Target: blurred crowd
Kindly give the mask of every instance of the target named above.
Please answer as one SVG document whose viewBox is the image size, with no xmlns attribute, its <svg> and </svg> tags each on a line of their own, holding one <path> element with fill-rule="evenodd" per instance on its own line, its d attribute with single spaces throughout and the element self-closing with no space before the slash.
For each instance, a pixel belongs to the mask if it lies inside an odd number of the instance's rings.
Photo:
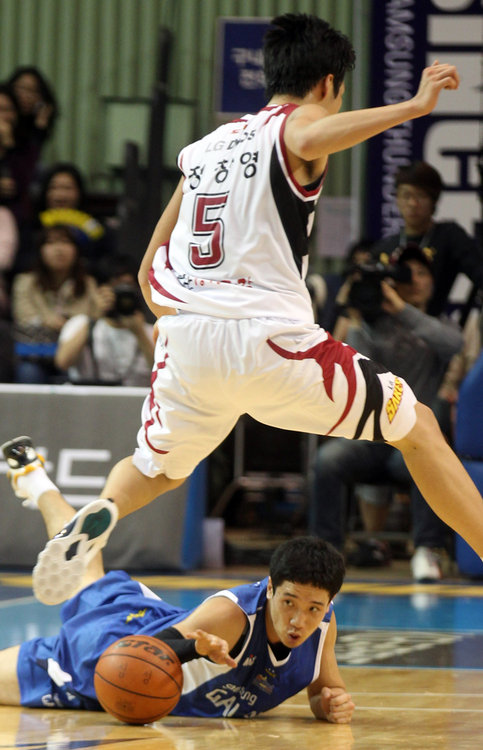
<svg viewBox="0 0 483 750">
<path fill-rule="evenodd" d="M 82 174 L 73 163 L 57 163 L 46 169 L 42 163 L 42 150 L 54 131 L 59 112 L 55 94 L 41 71 L 31 65 L 16 69 L 5 83 L 0 84 L 0 381 L 37 384 L 60 383 L 67 381 L 147 386 L 153 359 L 153 345 L 137 283 L 137 270 L 130 259 L 117 254 L 117 237 L 113 223 L 91 212 Z"/>
<path fill-rule="evenodd" d="M 326 326 L 337 340 L 343 341 L 381 365 L 381 372 L 390 371 L 405 379 L 421 402 L 431 407 L 448 442 L 453 442 L 459 385 L 480 355 L 482 338 L 481 293 L 483 286 L 483 249 L 457 222 L 435 220 L 434 215 L 443 185 L 439 173 L 425 162 L 416 162 L 399 170 L 396 180 L 397 203 L 403 222 L 400 232 L 377 242 L 362 240 L 349 249 L 345 273 L 338 279 L 333 304 L 322 308 Z M 340 438 L 328 438 L 319 445 L 312 478 L 309 521 L 311 531 L 344 550 L 350 517 L 359 514 L 363 531 L 362 540 L 349 551 L 348 562 L 361 567 L 388 565 L 391 560 L 392 548 L 384 533 L 411 529 L 414 552 L 411 561 L 413 576 L 417 581 L 430 582 L 439 580 L 449 568 L 454 535 L 430 508 L 412 480 L 399 451 L 383 442 L 351 441 Z M 466 303 L 456 305 L 450 301 L 450 292 L 460 272 L 468 277 L 474 287 Z"/>
</svg>

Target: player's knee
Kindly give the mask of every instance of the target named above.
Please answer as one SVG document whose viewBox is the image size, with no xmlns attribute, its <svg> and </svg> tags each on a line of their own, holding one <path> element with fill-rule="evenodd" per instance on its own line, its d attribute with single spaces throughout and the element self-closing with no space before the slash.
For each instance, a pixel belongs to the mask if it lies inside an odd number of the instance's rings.
<svg viewBox="0 0 483 750">
<path fill-rule="evenodd" d="M 185 482 L 187 478 L 186 477 L 178 479 L 172 479 L 170 478 L 165 475 L 165 477 L 168 487 L 167 486 L 168 491 L 171 490 L 175 489 L 180 486 Z"/>
</svg>

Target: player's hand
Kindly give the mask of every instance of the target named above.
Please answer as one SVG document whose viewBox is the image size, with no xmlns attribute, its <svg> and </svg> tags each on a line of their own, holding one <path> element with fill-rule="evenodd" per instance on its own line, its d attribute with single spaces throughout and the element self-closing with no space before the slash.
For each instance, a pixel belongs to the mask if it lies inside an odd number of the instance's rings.
<svg viewBox="0 0 483 750">
<path fill-rule="evenodd" d="M 196 651 L 202 656 L 207 656 L 212 661 L 217 664 L 224 664 L 231 667 L 236 667 L 237 663 L 229 654 L 229 647 L 226 641 L 214 635 L 207 633 L 200 629 L 191 633 L 187 633 L 185 637 L 194 639 Z"/>
<path fill-rule="evenodd" d="M 418 107 L 421 116 L 429 113 L 433 110 L 437 103 L 439 95 L 442 89 L 449 89 L 454 90 L 458 88 L 460 80 L 456 67 L 448 64 L 440 64 L 437 59 L 432 66 L 425 68 L 422 74 L 419 87 L 413 101 Z"/>
<path fill-rule="evenodd" d="M 321 705 L 327 720 L 332 723 L 339 724 L 345 724 L 350 723 L 355 707 L 350 695 L 342 688 L 334 688 L 324 687 L 321 692 Z"/>
<path fill-rule="evenodd" d="M 383 296 L 383 300 L 381 303 L 381 308 L 386 312 L 392 315 L 396 314 L 402 311 L 406 304 L 393 287 L 382 279 L 381 284 L 381 288 Z"/>
</svg>

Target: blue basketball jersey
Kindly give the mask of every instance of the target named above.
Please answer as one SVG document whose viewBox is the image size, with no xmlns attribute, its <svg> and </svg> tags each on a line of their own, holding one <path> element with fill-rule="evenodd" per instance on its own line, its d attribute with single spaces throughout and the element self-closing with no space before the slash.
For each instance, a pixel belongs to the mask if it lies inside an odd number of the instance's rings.
<svg viewBox="0 0 483 750">
<path fill-rule="evenodd" d="M 181 699 L 171 713 L 185 716 L 249 718 L 273 708 L 305 688 L 319 676 L 322 651 L 332 612 L 332 604 L 319 627 L 304 643 L 294 649 L 283 659 L 277 660 L 268 642 L 265 621 L 265 612 L 268 577 L 260 582 L 243 585 L 217 593 L 213 596 L 224 596 L 235 602 L 246 613 L 249 623 L 249 632 L 241 651 L 235 660 L 237 664 L 236 668 L 215 664 L 204 658 L 194 660 L 183 665 L 184 685 Z"/>
<path fill-rule="evenodd" d="M 106 648 L 120 638 L 136 634 L 152 635 L 185 619 L 192 611 L 173 606 L 162 600 L 144 585 L 134 581 L 123 571 L 113 571 L 83 590 L 64 605 L 61 611 L 62 626 L 59 635 L 47 638 L 36 638 L 21 645 L 17 670 L 22 706 L 45 707 L 98 708 L 93 682 L 96 663 Z M 300 646 L 293 649 L 285 659 L 278 662 L 268 643 L 265 625 L 267 578 L 261 582 L 240 586 L 214 594 L 232 599 L 246 614 L 249 622 L 249 631 L 241 651 L 236 658 L 237 667 L 219 666 L 204 658 L 196 659 L 183 665 L 184 686 L 181 699 L 171 713 L 177 715 L 213 717 L 250 717 L 272 708 L 310 684 L 318 676 L 323 645 L 329 625 L 332 607 L 315 633 Z"/>
</svg>

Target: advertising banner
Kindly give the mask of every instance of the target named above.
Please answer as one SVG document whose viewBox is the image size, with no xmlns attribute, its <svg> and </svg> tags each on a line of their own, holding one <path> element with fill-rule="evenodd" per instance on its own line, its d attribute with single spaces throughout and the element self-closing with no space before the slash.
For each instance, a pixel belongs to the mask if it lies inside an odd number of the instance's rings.
<svg viewBox="0 0 483 750">
<path fill-rule="evenodd" d="M 19 435 L 30 435 L 39 451 L 45 457 L 47 473 L 73 507 L 80 507 L 98 497 L 113 466 L 122 459 L 132 454 L 136 446 L 136 434 L 141 425 L 140 414 L 147 389 L 137 388 L 70 386 L 26 386 L 1 384 L 0 389 L 0 408 L 2 415 L 2 429 L 0 443 Z M 163 495 L 144 508 L 121 520 L 115 528 L 103 553 L 108 568 L 148 569 L 181 569 L 197 567 L 201 557 L 201 533 L 205 501 L 204 480 L 200 473 L 201 465 L 184 485 Z M 0 527 L 0 565 L 32 566 L 47 540 L 45 528 L 39 512 L 23 508 L 21 499 L 15 497 L 6 476 L 8 466 L 1 455 L 0 469 L 1 522 Z"/>
<path fill-rule="evenodd" d="M 366 234 L 374 239 L 399 232 L 400 218 L 395 202 L 394 178 L 399 168 L 421 158 L 440 171 L 444 186 L 436 217 L 441 220 L 456 220 L 472 235 L 481 221 L 482 209 L 478 192 L 481 182 L 478 165 L 482 147 L 483 90 L 482 86 L 483 8 L 480 0 L 373 0 L 370 87 L 370 107 L 404 101 L 416 94 L 422 70 L 436 61 L 457 65 L 461 81 L 458 91 L 442 91 L 437 107 L 430 115 L 404 123 L 372 139 L 369 144 L 366 196 Z"/>
<path fill-rule="evenodd" d="M 266 102 L 264 94 L 265 83 L 263 69 L 263 38 L 270 25 L 270 18 L 219 18 L 216 63 L 215 98 L 215 112 L 226 120 L 248 113 L 255 113 L 265 106 Z"/>
</svg>

